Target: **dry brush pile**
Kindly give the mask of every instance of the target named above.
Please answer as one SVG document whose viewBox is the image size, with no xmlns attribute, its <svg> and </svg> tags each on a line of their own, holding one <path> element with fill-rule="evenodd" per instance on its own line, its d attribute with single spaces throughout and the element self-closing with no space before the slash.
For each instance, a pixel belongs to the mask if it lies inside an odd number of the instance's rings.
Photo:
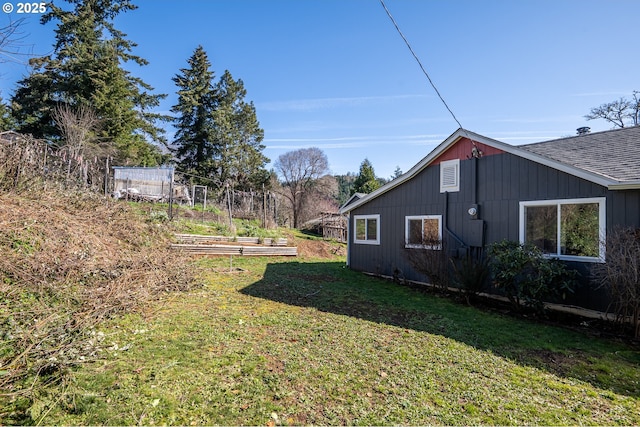
<svg viewBox="0 0 640 427">
<path fill-rule="evenodd" d="M 101 356 L 100 334 L 94 329 L 98 323 L 117 314 L 138 310 L 146 302 L 160 297 L 167 292 L 188 290 L 197 286 L 192 267 L 181 255 L 169 251 L 169 235 L 158 226 L 133 214 L 126 204 L 110 202 L 84 194 L 41 195 L 37 198 L 27 198 L 23 195 L 0 194 L 0 399 L 28 398 L 35 388 L 48 381 L 59 381 L 75 365 Z"/>
</svg>

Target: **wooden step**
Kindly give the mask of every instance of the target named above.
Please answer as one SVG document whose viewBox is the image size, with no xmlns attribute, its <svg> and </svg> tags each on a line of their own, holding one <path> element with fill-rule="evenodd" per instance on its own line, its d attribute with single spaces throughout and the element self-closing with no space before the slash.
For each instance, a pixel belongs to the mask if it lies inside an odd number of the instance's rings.
<svg viewBox="0 0 640 427">
<path fill-rule="evenodd" d="M 287 246 L 288 242 L 286 238 L 265 238 L 261 239 L 256 237 L 241 237 L 219 236 L 207 235 L 185 234 L 176 234 L 175 236 L 179 243 L 190 243 L 194 244 L 198 243 L 203 244 L 213 244 L 223 242 L 253 244 L 261 244 L 267 246 Z"/>
<path fill-rule="evenodd" d="M 232 255 L 255 256 L 297 256 L 297 247 L 281 246 L 244 246 L 224 244 L 172 244 L 170 249 L 177 250 L 193 254 L 210 255 Z"/>
</svg>

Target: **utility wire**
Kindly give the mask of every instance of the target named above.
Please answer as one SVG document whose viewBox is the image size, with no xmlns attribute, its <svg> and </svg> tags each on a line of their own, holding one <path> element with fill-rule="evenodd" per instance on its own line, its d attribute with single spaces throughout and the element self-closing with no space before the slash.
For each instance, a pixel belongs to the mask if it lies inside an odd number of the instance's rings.
<svg viewBox="0 0 640 427">
<path fill-rule="evenodd" d="M 399 27 L 397 23 L 388 9 L 385 4 L 383 0 L 379 0 L 382 6 L 395 27 L 397 31 L 404 41 L 406 45 L 415 59 L 434 90 L 446 108 L 449 112 L 460 128 L 464 129 L 460 122 L 457 118 L 444 99 L 433 82 L 428 73 L 415 52 L 407 39 Z"/>
</svg>

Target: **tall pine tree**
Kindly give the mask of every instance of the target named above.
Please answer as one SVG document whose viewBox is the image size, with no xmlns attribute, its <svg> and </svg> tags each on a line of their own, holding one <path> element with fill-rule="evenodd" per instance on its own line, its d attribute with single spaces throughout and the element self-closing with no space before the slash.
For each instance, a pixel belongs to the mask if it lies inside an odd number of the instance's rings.
<svg viewBox="0 0 640 427">
<path fill-rule="evenodd" d="M 176 129 L 174 144 L 174 153 L 178 161 L 178 165 L 180 170 L 194 176 L 194 181 L 206 185 L 215 185 L 214 179 L 215 173 L 213 160 L 214 156 L 213 135 L 212 137 L 213 122 L 212 112 L 217 102 L 217 97 L 213 82 L 214 74 L 210 69 L 211 65 L 206 53 L 202 46 L 198 46 L 193 55 L 188 59 L 189 68 L 184 68 L 172 79 L 178 87 L 178 103 L 170 110 L 175 114 L 174 125 Z"/>
<path fill-rule="evenodd" d="M 264 167 L 270 161 L 262 152 L 265 147 L 262 143 L 264 136 L 264 131 L 260 127 L 253 102 L 245 102 L 246 91 L 242 80 L 235 80 L 227 69 L 216 86 L 218 101 L 217 108 L 213 111 L 214 159 L 215 168 L 218 180 L 241 190 L 248 190 L 252 188 L 257 188 L 268 181 L 269 175 Z"/>
<path fill-rule="evenodd" d="M 178 87 L 178 102 L 171 110 L 175 115 L 176 138 L 174 142 L 174 152 L 181 170 L 194 175 L 194 181 L 208 185 L 218 186 L 229 185 L 233 188 L 243 190 L 258 188 L 269 180 L 269 174 L 264 167 L 268 160 L 262 153 L 265 147 L 262 143 L 264 132 L 259 125 L 253 103 L 245 101 L 246 92 L 242 80 L 234 80 L 230 72 L 226 71 L 219 81 L 214 84 L 214 73 L 210 70 L 211 64 L 202 46 L 198 46 L 188 61 L 189 67 L 183 69 L 172 79 Z"/>
<path fill-rule="evenodd" d="M 381 185 L 379 181 L 375 175 L 374 169 L 371 163 L 367 158 L 361 163 L 359 172 L 353 184 L 352 194 L 359 193 L 370 193 L 379 188 Z"/>
<path fill-rule="evenodd" d="M 52 4 L 48 5 L 48 12 L 42 16 L 41 23 L 57 22 L 54 47 L 51 55 L 31 60 L 32 72 L 19 83 L 12 102 L 19 129 L 40 138 L 59 140 L 61 135 L 53 120 L 54 110 L 61 104 L 73 107 L 87 106 L 94 110 L 101 121 L 99 136 L 104 143 L 111 144 L 117 155 L 118 161 L 130 164 L 156 165 L 162 158 L 159 149 L 147 140 L 166 144 L 162 130 L 156 123 L 164 118 L 150 111 L 166 95 L 154 95 L 151 87 L 122 68 L 123 63 L 132 61 L 141 66 L 148 64 L 145 60 L 131 53 L 135 44 L 126 39 L 126 35 L 113 27 L 113 20 L 118 14 L 137 9 L 129 0 L 65 0 L 72 5 L 71 11 Z"/>
</svg>

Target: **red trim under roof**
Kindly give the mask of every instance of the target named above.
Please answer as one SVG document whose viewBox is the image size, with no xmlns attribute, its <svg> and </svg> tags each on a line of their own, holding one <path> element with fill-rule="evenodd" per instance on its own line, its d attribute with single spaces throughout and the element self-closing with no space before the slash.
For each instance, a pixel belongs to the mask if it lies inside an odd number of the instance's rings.
<svg viewBox="0 0 640 427">
<path fill-rule="evenodd" d="M 504 151 L 478 142 L 473 142 L 470 138 L 463 137 L 455 143 L 444 152 L 437 157 L 431 164 L 433 165 L 437 165 L 441 162 L 445 161 L 458 159 L 463 160 L 472 158 L 472 150 L 474 145 L 482 152 L 482 156 L 488 156 L 505 153 Z"/>
</svg>

